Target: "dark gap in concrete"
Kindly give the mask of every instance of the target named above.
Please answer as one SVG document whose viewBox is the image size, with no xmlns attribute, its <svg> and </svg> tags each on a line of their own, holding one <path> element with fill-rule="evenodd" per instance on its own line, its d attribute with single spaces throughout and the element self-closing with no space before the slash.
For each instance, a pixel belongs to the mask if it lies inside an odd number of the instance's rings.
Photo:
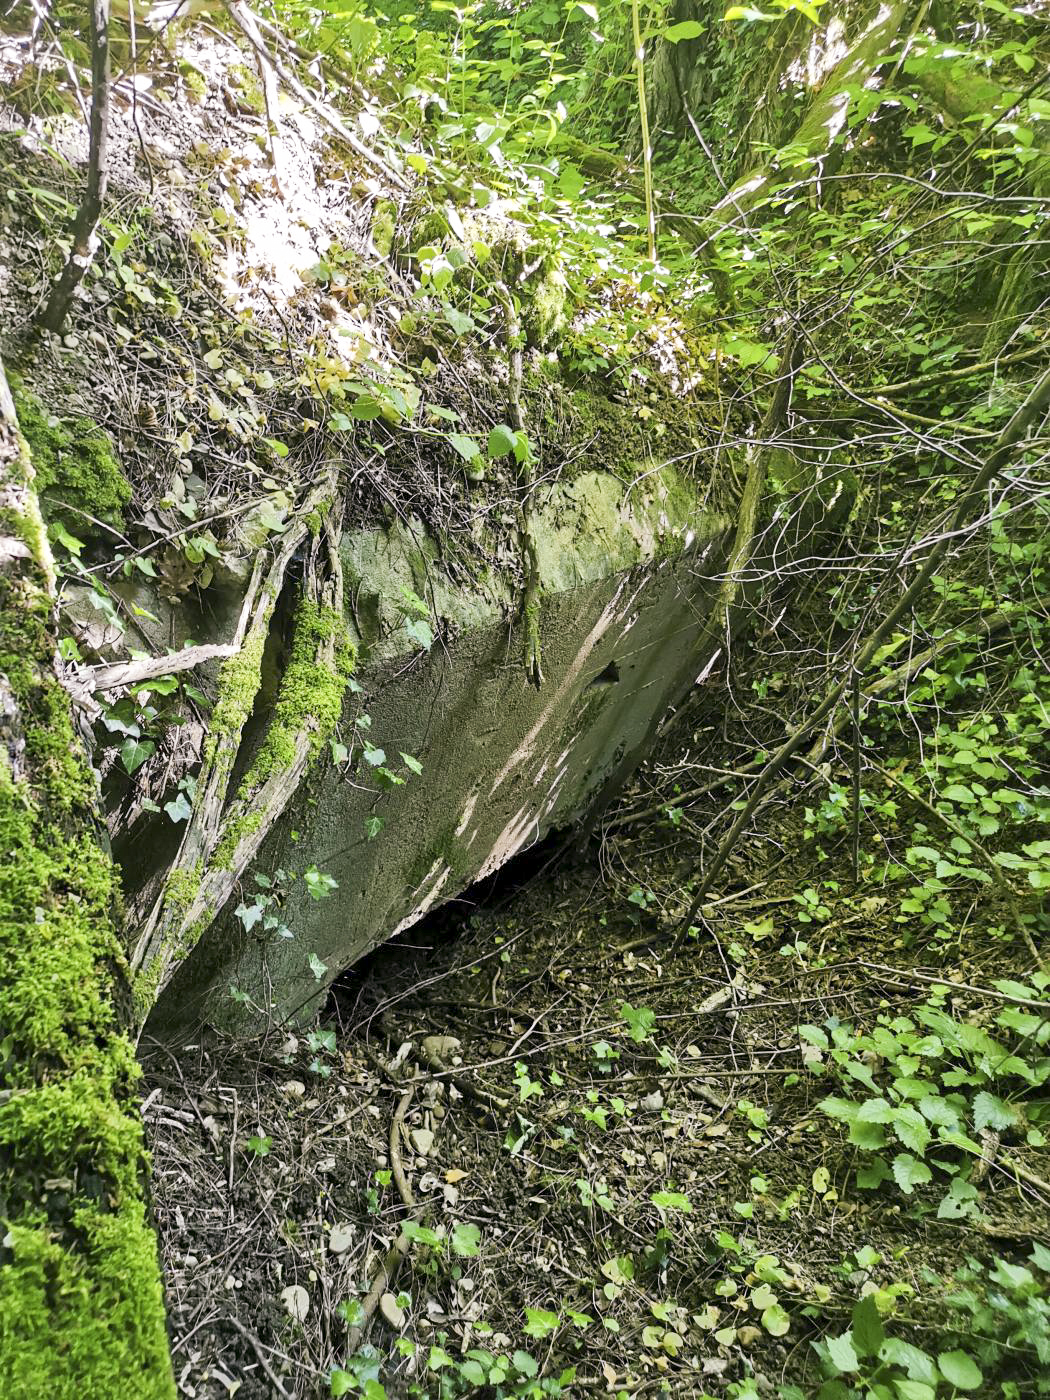
<svg viewBox="0 0 1050 1400">
<path fill-rule="evenodd" d="M 370 1003 L 369 984 L 375 982 L 388 991 L 392 983 L 426 979 L 427 960 L 453 943 L 476 914 L 497 912 L 535 880 L 548 878 L 569 852 L 565 829 L 557 829 L 508 861 L 491 875 L 471 885 L 459 895 L 430 911 L 396 938 L 379 945 L 353 965 L 332 983 L 323 1019 L 332 1014 L 351 1020 L 360 1015 L 361 1007 Z"/>
<path fill-rule="evenodd" d="M 589 689 L 617 683 L 621 678 L 618 663 L 614 659 L 599 673 L 589 683 Z"/>
</svg>

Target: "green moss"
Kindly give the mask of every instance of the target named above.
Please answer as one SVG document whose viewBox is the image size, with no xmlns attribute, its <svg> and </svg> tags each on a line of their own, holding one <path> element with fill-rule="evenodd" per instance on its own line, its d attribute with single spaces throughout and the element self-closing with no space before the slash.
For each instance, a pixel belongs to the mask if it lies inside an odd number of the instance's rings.
<svg viewBox="0 0 1050 1400">
<path fill-rule="evenodd" d="M 227 76 L 230 86 L 236 89 L 241 106 L 258 115 L 263 115 L 265 111 L 265 99 L 262 87 L 257 74 L 254 70 L 244 65 L 234 64 L 227 69 Z"/>
<path fill-rule="evenodd" d="M 346 635 L 345 619 L 331 609 L 303 600 L 297 610 L 290 658 L 280 684 L 269 729 L 237 794 L 242 802 L 248 802 L 268 778 L 289 768 L 294 761 L 297 736 L 309 731 L 309 759 L 312 763 L 341 717 L 345 688 L 356 663 L 356 650 Z M 327 641 L 335 642 L 335 663 L 330 667 L 316 660 L 319 645 Z"/>
<path fill-rule="evenodd" d="M 217 703 L 213 712 L 204 757 L 206 767 L 214 762 L 232 766 L 236 744 L 229 744 L 229 740 L 237 740 L 251 712 L 260 686 L 264 646 L 264 638 L 259 628 L 259 635 L 246 642 L 237 654 L 227 659 L 222 665 L 219 676 Z"/>
<path fill-rule="evenodd" d="M 131 488 L 119 465 L 108 437 L 89 419 L 77 418 L 65 425 L 48 414 L 39 399 L 20 384 L 12 384 L 20 426 L 30 451 L 38 490 L 41 494 L 46 513 L 58 519 L 75 533 L 91 532 L 91 517 L 120 530 L 124 529 L 124 511 L 131 498 Z"/>
<path fill-rule="evenodd" d="M 389 257 L 393 246 L 396 227 L 396 205 L 391 200 L 379 200 L 376 205 L 373 213 L 371 234 L 373 243 L 377 251 L 384 257 Z"/>
<path fill-rule="evenodd" d="M 146 1220 L 143 1187 L 148 1168 L 135 1094 L 138 1069 L 121 1013 L 128 1008 L 126 963 L 115 925 L 115 873 L 92 822 L 96 783 L 74 737 L 68 697 L 55 679 L 46 554 L 41 551 L 0 575 L 0 671 L 26 741 L 23 751 L 0 744 L 0 1249 L 0 1394 L 7 1400 L 76 1396 L 88 1400 L 168 1400 L 173 1394 L 155 1242 Z M 24 454 L 10 465 L 16 486 L 30 474 Z"/>
<path fill-rule="evenodd" d="M 543 349 L 549 348 L 567 324 L 567 283 L 558 260 L 548 255 L 544 260 L 534 282 L 530 281 L 527 288 L 528 299 L 523 309 L 523 323 L 528 344 Z"/>
<path fill-rule="evenodd" d="M 217 869 L 232 869 L 233 858 L 238 847 L 244 839 L 256 833 L 260 828 L 262 821 L 262 813 L 255 811 L 235 817 L 228 822 L 212 859 L 212 865 Z"/>
<path fill-rule="evenodd" d="M 201 883 L 201 872 L 199 867 L 191 871 L 178 869 L 171 871 L 165 884 L 164 892 L 165 904 L 168 909 L 183 914 L 191 907 L 199 892 Z"/>
</svg>

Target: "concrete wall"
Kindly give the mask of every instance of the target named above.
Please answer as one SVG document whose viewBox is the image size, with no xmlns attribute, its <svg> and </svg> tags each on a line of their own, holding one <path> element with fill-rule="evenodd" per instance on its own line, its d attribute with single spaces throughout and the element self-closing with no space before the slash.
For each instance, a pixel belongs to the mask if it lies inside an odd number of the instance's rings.
<svg viewBox="0 0 1050 1400">
<path fill-rule="evenodd" d="M 281 1022 L 307 1014 L 329 981 L 360 957 L 557 827 L 571 823 L 624 752 L 636 744 L 698 671 L 697 646 L 721 560 L 725 522 L 700 514 L 690 485 L 666 467 L 627 484 L 609 473 L 589 473 L 552 490 L 542 504 L 537 530 L 544 590 L 541 623 L 545 684 L 538 690 L 526 682 L 511 573 L 484 538 L 440 545 L 412 523 L 350 536 L 343 546 L 351 615 L 363 645 L 362 690 L 342 725 L 348 743 L 359 706 L 371 716 L 368 741 L 384 750 L 405 785 L 377 790 L 375 770 L 360 762 L 341 772 L 324 758 L 299 809 L 264 846 L 257 868 L 300 872 L 313 864 L 339 881 L 338 892 L 318 902 L 295 880 L 282 913 L 295 938 L 260 941 L 228 916 L 218 921 L 191 953 L 154 1013 L 153 1030 L 191 1029 L 201 1019 L 243 1027 L 261 1015 Z M 428 652 L 409 636 L 410 592 L 429 601 L 438 639 Z M 424 765 L 421 777 L 405 770 L 398 755 L 404 751 Z M 248 995 L 254 1009 L 228 995 L 231 982 Z M 365 825 L 374 814 L 384 823 L 372 840 Z M 310 968 L 311 954 L 328 969 L 319 980 Z"/>
</svg>

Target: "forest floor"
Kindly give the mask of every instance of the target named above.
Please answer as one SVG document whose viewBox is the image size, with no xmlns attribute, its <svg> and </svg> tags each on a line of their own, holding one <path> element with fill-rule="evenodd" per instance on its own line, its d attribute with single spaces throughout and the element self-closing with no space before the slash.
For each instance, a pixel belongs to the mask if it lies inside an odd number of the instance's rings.
<svg viewBox="0 0 1050 1400">
<path fill-rule="evenodd" d="M 958 1152 L 917 1164 L 900 1189 L 818 1104 L 893 1064 L 893 1050 L 861 1052 L 843 1076 L 848 1026 L 905 1031 L 899 1017 L 926 1008 L 981 1027 L 1017 993 L 1017 948 L 976 934 L 973 948 L 911 945 L 887 902 L 802 855 L 778 859 L 758 881 L 746 854 L 694 934 L 679 938 L 682 834 L 664 820 L 605 839 L 598 860 L 521 864 L 476 906 L 465 901 L 404 935 L 344 978 L 316 1030 L 235 1049 L 220 1043 L 146 1054 L 146 1113 L 180 1394 L 197 1397 L 514 1395 L 538 1375 L 546 1394 L 816 1396 L 828 1371 L 815 1341 L 845 1334 L 858 1299 L 871 1293 L 897 1348 L 899 1376 L 922 1377 L 924 1356 L 970 1343 L 990 1382 L 1012 1374 L 1014 1343 L 979 1310 L 956 1273 L 1025 1268 L 1033 1242 L 1050 1240 L 1050 1188 L 1031 1135 L 985 1130 L 971 1183 L 944 1193 Z M 400 1235 L 399 1269 L 361 1337 L 364 1298 Z"/>
</svg>

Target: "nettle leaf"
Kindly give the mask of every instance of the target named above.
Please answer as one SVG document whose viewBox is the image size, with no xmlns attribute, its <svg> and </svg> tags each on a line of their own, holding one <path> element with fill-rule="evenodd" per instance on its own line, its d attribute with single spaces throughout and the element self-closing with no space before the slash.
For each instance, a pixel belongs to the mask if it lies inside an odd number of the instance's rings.
<svg viewBox="0 0 1050 1400">
<path fill-rule="evenodd" d="M 838 1337 L 828 1338 L 824 1344 L 830 1361 L 840 1374 L 848 1374 L 858 1370 L 860 1363 L 854 1347 L 851 1332 L 847 1331 Z"/>
<path fill-rule="evenodd" d="M 895 1157 L 892 1164 L 893 1176 L 902 1192 L 907 1195 L 911 1195 L 916 1185 L 928 1183 L 932 1178 L 932 1171 L 925 1163 L 917 1159 L 909 1153 L 903 1153 Z"/>
<path fill-rule="evenodd" d="M 885 1339 L 885 1331 L 873 1296 L 869 1294 L 857 1302 L 852 1311 L 851 1320 L 851 1327 L 854 1349 L 859 1357 L 872 1357 L 877 1355 L 881 1346 Z"/>
<path fill-rule="evenodd" d="M 1004 1130 L 1017 1125 L 1019 1115 L 1013 1106 L 987 1091 L 981 1091 L 975 1097 L 973 1105 L 974 1126 L 979 1131 L 989 1128 L 995 1130 Z"/>
</svg>

